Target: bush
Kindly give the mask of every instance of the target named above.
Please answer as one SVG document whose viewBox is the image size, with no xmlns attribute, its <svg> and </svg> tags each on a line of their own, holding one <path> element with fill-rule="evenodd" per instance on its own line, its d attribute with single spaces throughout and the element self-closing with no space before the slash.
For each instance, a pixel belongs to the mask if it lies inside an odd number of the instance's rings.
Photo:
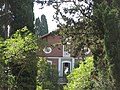
<svg viewBox="0 0 120 90">
<path fill-rule="evenodd" d="M 37 69 L 38 69 L 37 76 L 37 85 L 42 87 L 42 89 L 57 90 L 59 89 L 57 89 L 58 87 L 58 74 L 56 66 L 54 65 L 49 64 L 45 58 L 40 58 L 39 62 L 38 60 Z"/>
<path fill-rule="evenodd" d="M 72 73 L 67 76 L 68 82 L 68 86 L 67 84 L 64 88 L 64 90 L 91 90 L 90 87 L 91 89 L 93 85 L 92 76 L 92 72 L 94 72 L 95 68 L 94 69 L 93 57 L 87 57 L 86 60 L 81 62 L 79 66 L 79 68 L 76 68 L 72 71 L 74 72 L 70 72 Z"/>
</svg>

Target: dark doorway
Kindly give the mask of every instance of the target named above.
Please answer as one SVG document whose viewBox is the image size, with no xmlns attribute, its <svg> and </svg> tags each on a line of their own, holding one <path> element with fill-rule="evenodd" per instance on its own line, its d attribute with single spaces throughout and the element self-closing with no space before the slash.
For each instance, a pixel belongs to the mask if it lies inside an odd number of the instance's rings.
<svg viewBox="0 0 120 90">
<path fill-rule="evenodd" d="M 63 77 L 69 74 L 70 72 L 70 63 L 66 62 L 67 63 L 63 63 Z"/>
</svg>

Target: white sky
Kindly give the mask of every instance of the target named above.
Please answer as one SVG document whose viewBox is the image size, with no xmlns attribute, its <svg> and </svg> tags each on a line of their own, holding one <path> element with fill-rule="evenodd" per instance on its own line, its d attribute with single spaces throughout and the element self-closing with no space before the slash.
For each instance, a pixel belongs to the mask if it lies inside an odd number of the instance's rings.
<svg viewBox="0 0 120 90">
<path fill-rule="evenodd" d="M 43 13 L 46 17 L 48 25 L 49 32 L 50 32 L 57 29 L 57 25 L 55 21 L 53 21 L 53 17 L 55 10 L 51 7 L 53 6 L 46 6 L 42 9 L 38 9 L 40 8 L 40 4 L 36 4 L 35 2 L 34 6 L 34 10 L 35 18 L 39 17 L 40 19 L 41 17 L 41 16 Z"/>
<path fill-rule="evenodd" d="M 39 9 L 41 8 L 41 4 L 34 3 L 34 8 L 35 18 L 39 17 L 40 19 L 41 17 L 41 16 L 43 13 L 46 17 L 48 25 L 49 32 L 50 32 L 57 29 L 57 23 L 54 21 L 53 16 L 55 12 L 55 10 L 52 6 L 51 4 L 50 6 L 44 5 L 44 8 L 43 9 Z M 71 2 L 68 3 L 62 3 L 61 7 L 60 5 L 60 9 L 63 13 L 63 7 L 67 7 L 66 8 L 68 7 L 70 8 L 75 5 Z M 76 21 L 79 19 L 76 17 L 79 17 L 79 13 L 78 15 L 79 12 L 74 15 L 74 16 L 69 14 L 66 16 L 73 18 L 74 18 L 75 22 Z M 66 23 L 61 19 L 59 20 L 63 23 Z M 81 2 L 82 5 L 84 2 Z"/>
</svg>

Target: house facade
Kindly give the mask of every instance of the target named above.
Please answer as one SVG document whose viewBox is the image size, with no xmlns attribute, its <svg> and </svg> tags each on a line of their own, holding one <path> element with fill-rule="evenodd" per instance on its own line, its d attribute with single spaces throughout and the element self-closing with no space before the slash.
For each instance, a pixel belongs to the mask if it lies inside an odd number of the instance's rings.
<svg viewBox="0 0 120 90">
<path fill-rule="evenodd" d="M 72 56 L 66 51 L 65 50 L 65 46 L 61 44 L 61 39 L 62 37 L 57 35 L 53 35 L 50 33 L 48 34 L 47 34 L 41 37 L 41 39 L 47 42 L 47 46 L 45 46 L 43 50 L 45 55 L 44 55 L 49 63 L 57 66 L 58 74 L 59 72 L 59 77 L 63 77 L 72 71 L 74 67 L 75 62 L 75 58 L 74 57 L 70 57 Z"/>
</svg>

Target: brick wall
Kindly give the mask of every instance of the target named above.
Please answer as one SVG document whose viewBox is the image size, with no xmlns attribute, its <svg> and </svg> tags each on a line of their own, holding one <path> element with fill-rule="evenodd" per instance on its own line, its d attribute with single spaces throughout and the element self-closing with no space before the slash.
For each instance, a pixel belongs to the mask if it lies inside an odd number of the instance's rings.
<svg viewBox="0 0 120 90">
<path fill-rule="evenodd" d="M 63 46 L 61 44 L 61 37 L 56 35 L 54 35 L 54 36 L 50 34 L 48 35 L 44 37 L 43 36 L 43 40 L 46 40 L 48 43 L 48 47 L 51 47 L 52 51 L 51 53 L 47 54 L 44 55 L 47 57 L 62 57 L 63 55 Z"/>
</svg>

